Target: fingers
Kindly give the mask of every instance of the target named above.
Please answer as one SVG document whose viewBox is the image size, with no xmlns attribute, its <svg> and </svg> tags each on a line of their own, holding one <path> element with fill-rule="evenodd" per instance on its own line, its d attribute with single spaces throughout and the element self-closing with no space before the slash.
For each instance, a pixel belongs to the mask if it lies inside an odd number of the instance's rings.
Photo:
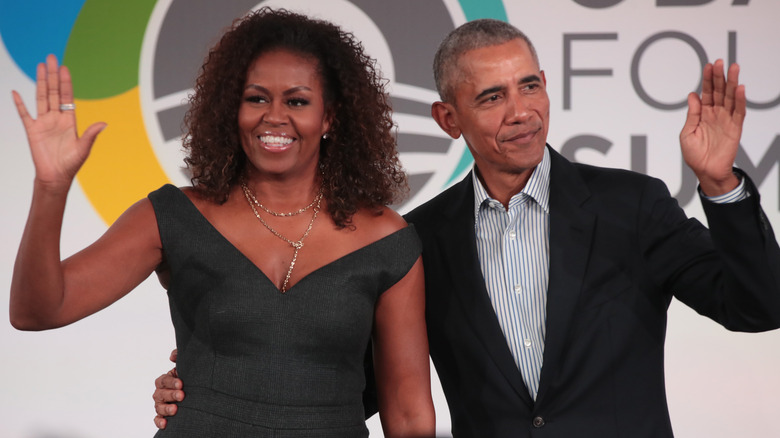
<svg viewBox="0 0 780 438">
<path fill-rule="evenodd" d="M 59 111 L 59 106 L 61 102 L 60 93 L 60 77 L 57 59 L 54 55 L 51 54 L 46 57 L 46 74 L 48 102 L 48 111 Z"/>
<path fill-rule="evenodd" d="M 159 415 L 157 415 L 154 419 L 155 426 L 159 429 L 165 429 L 166 425 L 167 425 L 167 420 L 163 417 Z"/>
<path fill-rule="evenodd" d="M 73 92 L 71 75 L 67 67 L 58 65 L 58 61 L 55 55 L 49 54 L 46 58 L 45 63 L 38 64 L 36 71 L 36 97 L 37 115 L 39 117 L 51 111 L 60 111 L 60 104 L 64 103 L 73 104 Z"/>
<path fill-rule="evenodd" d="M 713 64 L 708 63 L 703 67 L 702 78 L 702 89 L 701 104 L 705 106 L 713 106 Z"/>
<path fill-rule="evenodd" d="M 175 415 L 179 407 L 174 403 L 184 400 L 184 394 L 182 390 L 159 389 L 159 386 L 153 393 L 154 406 L 158 417 L 155 418 L 155 423 L 158 423 L 157 418 L 162 417 Z"/>
<path fill-rule="evenodd" d="M 736 91 L 739 85 L 739 66 L 736 64 L 732 64 L 728 70 L 728 74 L 725 86 L 724 108 L 730 113 L 734 111 L 736 103 Z"/>
<path fill-rule="evenodd" d="M 59 80 L 59 92 L 60 104 L 70 104 L 74 103 L 73 89 L 71 76 L 68 68 L 64 65 L 59 68 L 58 82 Z M 59 104 L 56 108 L 59 109 Z M 72 110 L 71 113 L 75 113 Z"/>
<path fill-rule="evenodd" d="M 108 125 L 103 122 L 99 122 L 91 125 L 84 131 L 78 141 L 86 152 L 89 153 L 95 141 L 97 136 Z M 75 111 L 67 111 L 72 113 Z"/>
<path fill-rule="evenodd" d="M 178 390 L 182 389 L 182 381 L 176 376 L 176 372 L 175 368 L 166 374 L 162 375 L 155 380 L 155 387 L 158 389 Z"/>
<path fill-rule="evenodd" d="M 183 400 L 183 391 L 164 390 L 156 389 L 153 395 L 153 398 L 155 402 L 155 410 L 158 415 L 167 416 L 175 415 L 179 406 L 174 403 Z M 176 399 L 178 396 L 179 400 Z"/>
<path fill-rule="evenodd" d="M 714 62 L 712 78 L 713 86 L 713 106 L 723 106 L 725 97 L 725 78 L 723 64 L 723 60 L 719 59 Z"/>
<path fill-rule="evenodd" d="M 680 135 L 683 138 L 695 131 L 701 119 L 702 109 L 702 101 L 697 94 L 692 92 L 688 96 L 688 110 L 686 120 Z"/>
<path fill-rule="evenodd" d="M 741 127 L 743 124 L 746 114 L 746 93 L 744 85 L 737 85 L 735 93 L 735 107 L 733 113 L 734 121 Z"/>
<path fill-rule="evenodd" d="M 706 64 L 703 70 L 702 77 L 702 86 L 701 105 L 706 106 L 717 106 L 722 107 L 730 114 L 735 113 L 739 113 L 739 117 L 743 118 L 746 110 L 746 99 L 744 93 L 744 86 L 739 84 L 739 76 L 740 70 L 739 65 L 735 63 L 729 66 L 727 74 L 724 70 L 725 62 L 721 59 L 717 59 L 714 64 Z"/>
<path fill-rule="evenodd" d="M 182 386 L 182 381 L 174 376 L 175 372 L 175 368 L 166 374 L 159 377 L 155 380 L 155 390 L 153 394 L 153 399 L 155 403 L 155 410 L 159 416 L 168 416 L 175 415 L 178 406 L 172 403 L 184 400 L 184 392 L 181 390 Z M 155 423 L 159 425 L 156 417 Z"/>
<path fill-rule="evenodd" d="M 177 355 L 178 351 L 177 349 L 173 349 L 171 353 L 169 359 L 172 362 L 176 363 L 177 359 Z M 175 371 L 175 368 L 174 369 Z"/>
<path fill-rule="evenodd" d="M 12 97 L 19 115 L 25 128 L 27 128 L 32 119 L 20 95 L 16 91 L 12 91 Z"/>
<path fill-rule="evenodd" d="M 48 90 L 46 76 L 46 65 L 43 63 L 38 63 L 36 71 L 36 108 L 38 117 L 49 112 L 48 94 Z"/>
</svg>

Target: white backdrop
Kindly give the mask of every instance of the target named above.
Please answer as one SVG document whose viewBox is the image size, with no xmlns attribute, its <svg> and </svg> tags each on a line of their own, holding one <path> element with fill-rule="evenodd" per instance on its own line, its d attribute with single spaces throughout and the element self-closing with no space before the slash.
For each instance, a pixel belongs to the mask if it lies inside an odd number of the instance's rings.
<svg viewBox="0 0 780 438">
<path fill-rule="evenodd" d="M 506 0 L 503 5 L 508 20 L 528 33 L 536 45 L 547 79 L 551 105 L 550 145 L 581 162 L 639 170 L 663 179 L 691 215 L 702 217 L 698 201 L 688 202 L 693 188 L 683 177 L 677 139 L 686 109 L 671 108 L 699 83 L 699 56 L 739 60 L 750 103 L 739 164 L 749 171 L 760 185 L 763 204 L 776 231 L 780 226 L 778 163 L 780 159 L 780 26 L 780 2 L 769 0 Z M 166 358 L 175 344 L 164 292 L 153 277 L 115 305 L 69 327 L 41 333 L 17 332 L 4 317 L 0 323 L 0 371 L 0 436 L 16 438 L 74 438 L 151 436 L 154 432 L 151 396 L 154 378 L 171 368 Z M 670 308 L 666 349 L 667 390 L 674 429 L 678 437 L 780 437 L 780 426 L 775 417 L 780 407 L 780 333 L 732 334 L 675 301 Z M 0 218 L 3 244 L 0 248 L 0 313 L 7 314 L 8 291 L 14 258 L 29 206 L 33 173 L 24 133 L 10 98 L 10 89 L 18 90 L 32 106 L 34 86 L 2 45 L 0 49 L 0 85 L 6 92 L 0 102 L 1 137 L 0 184 L 5 207 Z M 390 47 L 370 17 L 345 0 L 282 0 L 272 2 L 336 21 L 359 36 L 390 79 L 393 94 L 428 105 L 436 96 L 430 89 L 397 82 Z M 72 190 L 65 216 L 62 249 L 64 257 L 92 242 L 107 228 L 99 209 L 77 183 Z M 404 211 L 437 193 L 451 178 L 464 145 L 454 141 L 444 153 L 406 150 L 401 158 L 411 173 L 428 172 L 433 175 L 420 186 Z M 139 74 L 141 102 L 148 131 L 152 133 L 147 84 L 155 19 L 159 25 L 170 1 L 161 1 L 154 11 L 145 37 Z M 418 115 L 398 114 L 399 131 L 442 137 L 430 120 Z M 446 0 L 442 3 L 455 26 L 480 9 L 476 1 Z M 438 434 L 449 437 L 449 416 L 438 383 L 434 380 Z M 370 421 L 372 436 L 382 436 L 376 419 Z M 162 168 L 176 168 L 169 158 L 160 158 Z M 429 66 L 431 54 L 418 62 Z M 170 180 L 180 183 L 170 170 Z"/>
</svg>

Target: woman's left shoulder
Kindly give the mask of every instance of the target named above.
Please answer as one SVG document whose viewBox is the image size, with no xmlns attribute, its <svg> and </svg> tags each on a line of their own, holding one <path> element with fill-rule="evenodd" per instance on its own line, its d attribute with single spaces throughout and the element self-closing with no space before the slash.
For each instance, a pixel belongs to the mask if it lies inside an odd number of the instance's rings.
<svg viewBox="0 0 780 438">
<path fill-rule="evenodd" d="M 386 207 L 382 207 L 381 209 L 377 210 L 362 209 L 353 216 L 353 224 L 357 230 L 368 237 L 372 240 L 377 240 L 393 233 L 408 226 L 407 222 L 403 218 L 402 216 L 390 208 Z"/>
</svg>

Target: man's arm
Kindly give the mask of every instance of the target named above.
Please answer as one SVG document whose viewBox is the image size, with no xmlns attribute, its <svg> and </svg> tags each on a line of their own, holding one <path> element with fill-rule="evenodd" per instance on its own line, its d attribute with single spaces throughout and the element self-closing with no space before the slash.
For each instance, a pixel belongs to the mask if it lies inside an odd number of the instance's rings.
<svg viewBox="0 0 780 438">
<path fill-rule="evenodd" d="M 686 163 L 699 179 L 703 205 L 709 224 L 707 239 L 717 254 L 702 254 L 681 264 L 683 271 L 674 275 L 674 292 L 678 299 L 730 329 L 742 331 L 762 331 L 780 327 L 780 249 L 767 219 L 760 206 L 760 195 L 747 175 L 733 167 L 741 136 L 746 110 L 745 87 L 738 84 L 739 65 L 733 64 L 728 68 L 728 77 L 724 77 L 724 65 L 721 59 L 712 65 L 706 64 L 703 73 L 701 98 L 692 92 L 688 98 L 689 107 L 686 122 L 680 135 L 681 150 Z M 694 240 L 699 231 L 679 233 L 680 254 L 695 246 Z M 743 194 L 734 189 L 744 186 Z"/>
</svg>

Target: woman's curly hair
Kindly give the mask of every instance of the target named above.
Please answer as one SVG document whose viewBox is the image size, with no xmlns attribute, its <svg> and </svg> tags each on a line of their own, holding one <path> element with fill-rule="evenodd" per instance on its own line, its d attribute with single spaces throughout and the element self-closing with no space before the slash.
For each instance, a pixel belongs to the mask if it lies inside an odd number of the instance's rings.
<svg viewBox="0 0 780 438">
<path fill-rule="evenodd" d="M 397 155 L 389 98 L 384 89 L 386 81 L 381 78 L 373 60 L 364 53 L 362 45 L 353 36 L 330 23 L 287 11 L 263 8 L 235 21 L 209 53 L 201 69 L 185 120 L 186 135 L 183 142 L 187 155 L 185 162 L 192 174 L 192 185 L 208 198 L 220 203 L 225 203 L 232 186 L 238 183 L 245 171 L 247 160 L 240 141 L 238 126 L 238 112 L 249 67 L 258 56 L 272 49 L 285 49 L 317 60 L 323 85 L 325 106 L 334 116 L 327 138 L 321 141 L 319 162 L 322 173 L 323 191 L 331 217 L 339 227 L 350 226 L 352 216 L 358 209 L 365 208 L 381 211 L 382 207 L 399 201 L 408 190 L 406 178 Z"/>
</svg>

